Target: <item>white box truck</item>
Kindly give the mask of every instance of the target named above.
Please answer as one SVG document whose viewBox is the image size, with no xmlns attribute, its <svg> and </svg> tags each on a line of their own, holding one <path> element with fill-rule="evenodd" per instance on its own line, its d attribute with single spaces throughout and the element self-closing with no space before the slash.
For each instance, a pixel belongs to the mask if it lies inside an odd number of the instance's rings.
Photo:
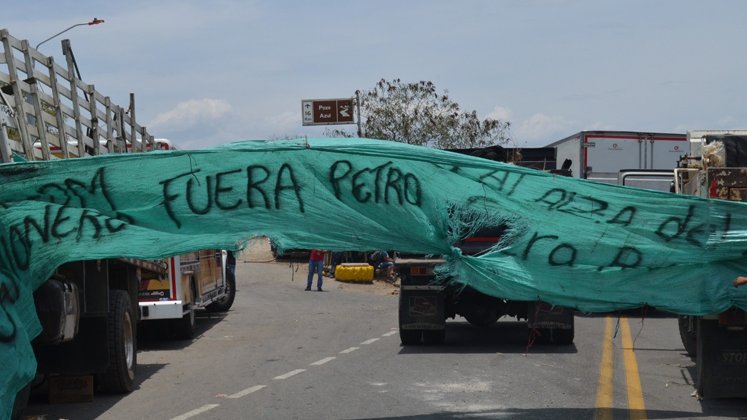
<svg viewBox="0 0 747 420">
<path fill-rule="evenodd" d="M 620 171 L 641 170 L 674 170 L 680 157 L 688 152 L 687 134 L 620 131 L 582 131 L 552 143 L 546 147 L 556 147 L 558 170 L 568 158 L 571 162 L 571 176 L 586 179 L 618 185 Z M 667 190 L 670 181 L 665 179 Z"/>
</svg>

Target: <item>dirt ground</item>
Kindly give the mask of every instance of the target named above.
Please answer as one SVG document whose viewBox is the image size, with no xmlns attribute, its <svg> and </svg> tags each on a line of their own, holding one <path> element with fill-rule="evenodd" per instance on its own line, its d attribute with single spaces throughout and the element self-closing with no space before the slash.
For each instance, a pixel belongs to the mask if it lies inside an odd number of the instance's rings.
<svg viewBox="0 0 747 420">
<path fill-rule="evenodd" d="M 237 257 L 237 263 L 261 263 L 285 265 L 292 269 L 298 277 L 305 279 L 308 272 L 308 264 L 304 262 L 295 262 L 276 260 L 273 256 L 270 247 L 268 238 L 253 238 L 248 245 Z M 349 282 L 337 281 L 332 278 L 325 276 L 325 289 L 332 289 L 346 290 L 350 291 L 365 293 L 371 293 L 379 295 L 399 295 L 399 282 L 392 283 L 387 281 L 382 278 L 376 278 L 370 283 Z"/>
</svg>

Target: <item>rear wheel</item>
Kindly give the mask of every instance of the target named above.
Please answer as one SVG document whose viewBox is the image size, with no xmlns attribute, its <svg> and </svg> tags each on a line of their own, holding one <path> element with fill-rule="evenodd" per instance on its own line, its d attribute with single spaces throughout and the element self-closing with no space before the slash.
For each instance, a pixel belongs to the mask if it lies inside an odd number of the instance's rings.
<svg viewBox="0 0 747 420">
<path fill-rule="evenodd" d="M 190 298 L 185 297 L 185 299 L 192 302 L 187 304 L 187 313 L 183 315 L 181 319 L 174 319 L 170 321 L 172 327 L 177 339 L 189 340 L 194 337 L 196 324 L 196 311 L 194 303 L 196 300 L 198 295 L 195 278 L 191 277 L 189 284 L 191 294 Z"/>
<path fill-rule="evenodd" d="M 415 345 L 420 344 L 422 333 L 420 330 L 403 330 L 400 328 L 399 332 L 402 345 Z"/>
<path fill-rule="evenodd" d="M 552 328 L 548 329 L 541 329 L 540 332 L 542 338 L 544 342 L 551 344 L 560 345 L 569 345 L 573 344 L 574 336 L 574 329 L 567 329 Z"/>
<path fill-rule="evenodd" d="M 171 320 L 174 324 L 174 330 L 178 339 L 182 339 L 186 340 L 191 339 L 194 337 L 196 325 L 196 311 L 190 303 L 188 313 L 184 315 L 181 319 Z"/>
<path fill-rule="evenodd" d="M 221 298 L 207 305 L 206 309 L 212 312 L 224 312 L 228 311 L 231 307 L 235 299 L 236 291 L 236 283 L 235 274 L 227 270 L 226 271 L 226 276 L 225 295 Z"/>
<path fill-rule="evenodd" d="M 425 344 L 431 345 L 435 345 L 442 344 L 445 339 L 445 330 L 433 330 L 423 331 L 423 340 Z"/>
<path fill-rule="evenodd" d="M 29 397 L 31 389 L 31 384 L 29 383 L 22 389 L 17 393 L 15 398 L 11 416 L 11 420 L 19 420 L 24 418 L 24 413 L 28 404 Z"/>
<path fill-rule="evenodd" d="M 105 373 L 97 376 L 100 391 L 111 393 L 130 393 L 133 389 L 136 364 L 136 333 L 132 306 L 128 293 L 123 290 L 111 290 L 109 298 L 109 311 L 107 317 L 107 342 L 110 362 Z"/>
<path fill-rule="evenodd" d="M 697 339 L 695 319 L 689 316 L 678 316 L 678 322 L 680 337 L 686 352 L 690 357 L 695 357 L 697 353 Z"/>
</svg>

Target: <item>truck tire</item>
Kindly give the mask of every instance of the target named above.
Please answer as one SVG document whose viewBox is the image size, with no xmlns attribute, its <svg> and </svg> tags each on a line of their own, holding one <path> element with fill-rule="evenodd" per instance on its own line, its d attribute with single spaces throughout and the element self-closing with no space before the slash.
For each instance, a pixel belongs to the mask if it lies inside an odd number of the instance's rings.
<svg viewBox="0 0 747 420">
<path fill-rule="evenodd" d="M 402 346 L 411 345 L 417 345 L 421 343 L 422 330 L 404 330 L 400 328 L 399 331 Z"/>
<path fill-rule="evenodd" d="M 227 312 L 231 307 L 235 299 L 236 291 L 236 283 L 235 274 L 227 270 L 226 273 L 226 291 L 225 295 L 221 298 L 213 302 L 206 306 L 206 309 L 211 312 Z"/>
<path fill-rule="evenodd" d="M 697 354 L 697 334 L 694 322 L 691 329 L 691 321 L 692 317 L 688 316 L 678 316 L 678 322 L 680 337 L 686 352 L 691 357 L 695 357 Z"/>
<path fill-rule="evenodd" d="M 190 340 L 194 338 L 196 323 L 196 309 L 194 303 L 196 300 L 198 295 L 195 278 L 193 276 L 190 280 L 189 285 L 191 292 L 192 302 L 188 304 L 188 312 L 183 315 L 181 319 L 172 319 L 170 322 L 172 329 L 177 339 L 186 340 Z"/>
<path fill-rule="evenodd" d="M 696 373 L 695 382 L 697 394 L 700 398 L 713 398 L 712 391 L 721 379 L 716 369 L 713 369 L 712 358 L 707 357 L 714 352 L 704 351 L 707 343 L 703 342 L 697 343 L 697 334 L 696 336 Z M 713 331 L 718 329 L 718 321 L 714 320 L 707 320 L 697 317 L 693 319 L 696 331 L 700 334 L 701 341 L 706 339 L 710 336 L 714 336 Z"/>
<path fill-rule="evenodd" d="M 196 320 L 196 312 L 193 306 L 189 304 L 189 312 L 180 319 L 171 320 L 173 324 L 175 333 L 178 339 L 187 340 L 193 339 L 195 334 Z"/>
<path fill-rule="evenodd" d="M 443 343 L 445 339 L 445 330 L 428 330 L 423 332 L 423 340 L 424 344 L 429 345 L 438 345 Z"/>
<path fill-rule="evenodd" d="M 557 345 L 569 345 L 573 344 L 574 338 L 574 328 L 568 329 L 564 329 L 554 328 L 548 330 L 547 333 L 549 336 L 550 343 Z"/>
<path fill-rule="evenodd" d="M 26 410 L 31 390 L 31 384 L 29 383 L 17 393 L 14 402 L 11 415 L 11 420 L 20 420 L 24 418 L 24 413 Z"/>
<path fill-rule="evenodd" d="M 137 363 L 136 344 L 136 326 L 131 303 L 128 293 L 123 290 L 111 290 L 109 298 L 109 311 L 107 317 L 107 344 L 110 357 L 110 362 L 105 373 L 97 375 L 98 389 L 107 393 L 128 393 L 133 390 L 135 371 Z"/>
</svg>

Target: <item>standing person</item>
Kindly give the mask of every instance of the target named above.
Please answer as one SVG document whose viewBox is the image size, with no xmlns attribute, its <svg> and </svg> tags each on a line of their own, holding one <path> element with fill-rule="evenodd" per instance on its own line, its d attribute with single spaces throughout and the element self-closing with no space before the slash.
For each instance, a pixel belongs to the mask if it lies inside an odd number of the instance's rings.
<svg viewBox="0 0 747 420">
<path fill-rule="evenodd" d="M 310 291 L 311 289 L 313 278 L 314 273 L 317 273 L 318 277 L 317 282 L 317 290 L 322 292 L 323 274 L 324 256 L 325 252 L 320 250 L 312 249 L 310 253 L 310 257 L 309 262 L 307 284 L 306 291 Z"/>
</svg>

